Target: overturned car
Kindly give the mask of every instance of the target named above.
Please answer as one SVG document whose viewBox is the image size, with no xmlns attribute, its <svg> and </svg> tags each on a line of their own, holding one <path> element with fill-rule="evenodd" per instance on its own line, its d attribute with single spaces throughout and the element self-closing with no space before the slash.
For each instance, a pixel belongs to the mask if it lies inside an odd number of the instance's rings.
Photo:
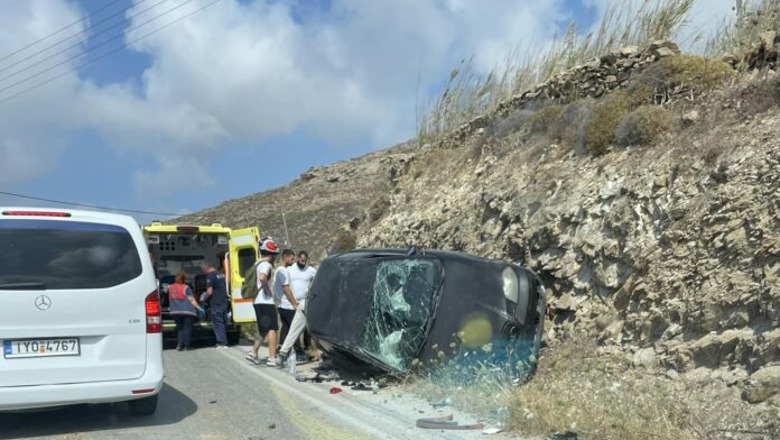
<svg viewBox="0 0 780 440">
<path fill-rule="evenodd" d="M 364 375 L 407 372 L 440 367 L 453 361 L 460 364 L 477 364 L 499 369 L 518 379 L 533 370 L 542 339 L 546 303 L 543 284 L 532 271 L 518 265 L 455 252 L 411 249 L 358 249 L 326 258 L 319 267 L 308 296 L 306 313 L 310 333 L 339 370 Z"/>
</svg>

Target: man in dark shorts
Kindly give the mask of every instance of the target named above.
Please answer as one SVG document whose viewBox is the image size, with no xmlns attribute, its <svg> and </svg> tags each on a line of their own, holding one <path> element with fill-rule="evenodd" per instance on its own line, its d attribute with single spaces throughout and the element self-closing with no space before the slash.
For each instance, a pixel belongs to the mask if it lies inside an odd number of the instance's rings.
<svg viewBox="0 0 780 440">
<path fill-rule="evenodd" d="M 228 316 L 229 304 L 229 300 L 225 276 L 214 267 L 211 263 L 205 261 L 200 265 L 206 276 L 206 281 L 207 289 L 203 298 L 204 301 L 209 301 L 211 312 L 211 320 L 216 340 L 216 349 L 227 349 L 227 337 L 226 328 Z"/>
<path fill-rule="evenodd" d="M 256 265 L 258 289 L 259 291 L 253 302 L 256 316 L 258 330 L 260 337 L 255 340 L 251 351 L 246 357 L 249 361 L 259 365 L 261 363 L 258 354 L 262 339 L 267 338 L 269 353 L 268 366 L 275 366 L 277 362 L 276 351 L 277 353 L 279 323 L 275 300 L 270 284 L 271 271 L 275 257 L 279 254 L 279 250 L 275 243 L 269 238 L 261 240 L 259 248 L 261 261 Z"/>
</svg>

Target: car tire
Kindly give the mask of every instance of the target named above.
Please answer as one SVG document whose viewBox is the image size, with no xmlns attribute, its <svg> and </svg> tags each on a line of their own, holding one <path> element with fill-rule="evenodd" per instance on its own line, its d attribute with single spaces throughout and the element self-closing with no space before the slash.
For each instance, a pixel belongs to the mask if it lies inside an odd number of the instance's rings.
<svg viewBox="0 0 780 440">
<path fill-rule="evenodd" d="M 134 416 L 148 416 L 153 415 L 156 411 L 157 406 L 158 402 L 158 394 L 133 401 L 128 402 L 129 406 L 130 413 Z"/>
</svg>

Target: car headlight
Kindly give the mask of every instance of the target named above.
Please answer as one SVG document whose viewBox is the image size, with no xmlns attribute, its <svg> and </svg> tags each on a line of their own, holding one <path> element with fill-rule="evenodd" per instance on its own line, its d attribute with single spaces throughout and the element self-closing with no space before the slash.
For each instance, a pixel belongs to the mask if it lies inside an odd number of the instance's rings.
<svg viewBox="0 0 780 440">
<path fill-rule="evenodd" d="M 506 266 L 502 273 L 503 287 L 503 291 L 505 296 L 507 300 L 517 303 L 519 298 L 518 285 L 518 278 L 516 273 L 511 266 Z"/>
</svg>

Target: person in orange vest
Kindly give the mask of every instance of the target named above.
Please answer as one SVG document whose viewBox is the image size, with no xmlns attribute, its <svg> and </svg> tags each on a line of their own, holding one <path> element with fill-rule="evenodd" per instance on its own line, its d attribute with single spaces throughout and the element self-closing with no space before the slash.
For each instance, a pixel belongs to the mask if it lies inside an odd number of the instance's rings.
<svg viewBox="0 0 780 440">
<path fill-rule="evenodd" d="M 191 347 L 191 338 L 193 323 L 198 314 L 205 314 L 204 310 L 198 303 L 194 297 L 192 290 L 185 282 L 186 275 L 184 271 L 179 271 L 175 276 L 174 283 L 169 285 L 168 290 L 170 309 L 170 314 L 175 320 L 178 341 L 177 346 L 177 351 L 189 350 Z"/>
</svg>

